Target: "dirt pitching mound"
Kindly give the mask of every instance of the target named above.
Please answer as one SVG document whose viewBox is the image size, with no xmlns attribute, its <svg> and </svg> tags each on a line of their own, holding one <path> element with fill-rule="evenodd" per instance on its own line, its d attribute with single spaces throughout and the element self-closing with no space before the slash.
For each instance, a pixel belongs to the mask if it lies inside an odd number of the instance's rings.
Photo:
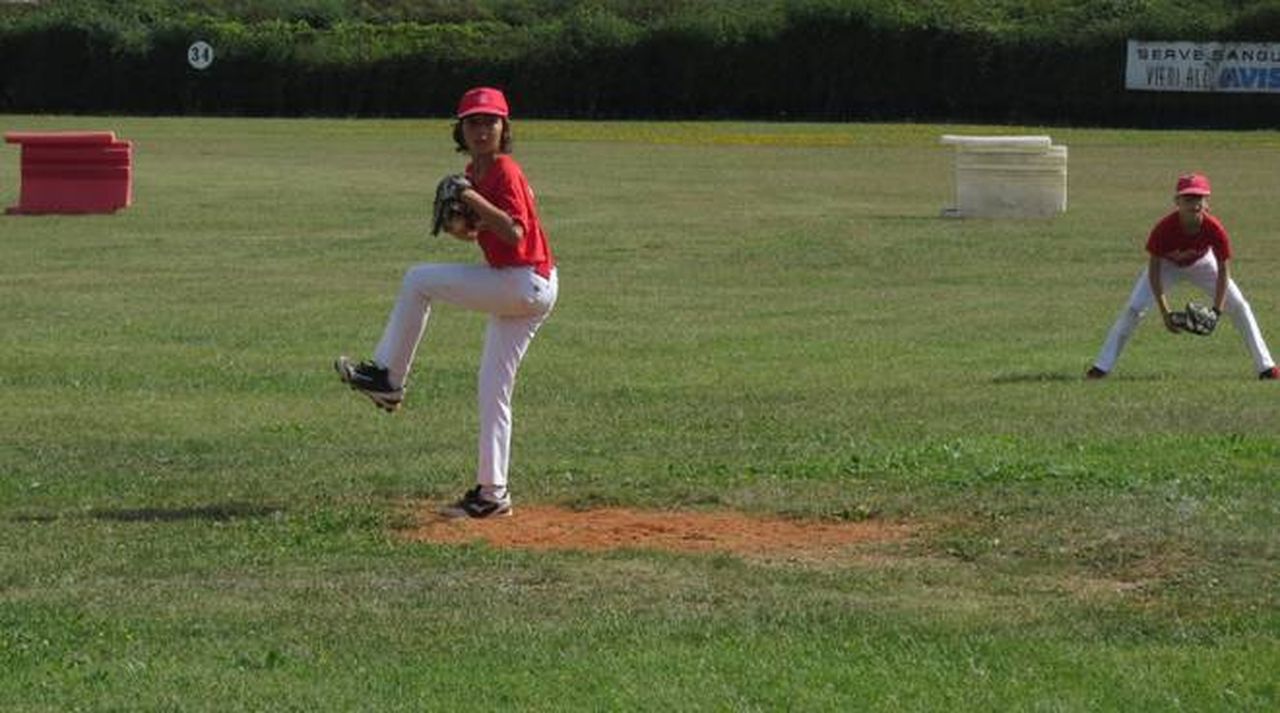
<svg viewBox="0 0 1280 713">
<path fill-rule="evenodd" d="M 912 533 L 910 526 L 872 520 L 852 522 L 757 517 L 735 512 L 649 511 L 621 508 L 602 508 L 581 511 L 551 506 L 519 506 L 512 517 L 489 520 L 450 520 L 435 513 L 435 506 L 424 506 L 413 513 L 414 524 L 402 533 L 409 540 L 442 543 L 484 542 L 499 548 L 595 551 L 622 549 L 646 549 L 682 552 L 727 553 L 747 558 L 817 560 L 842 560 L 870 556 L 865 545 L 906 540 Z"/>
</svg>

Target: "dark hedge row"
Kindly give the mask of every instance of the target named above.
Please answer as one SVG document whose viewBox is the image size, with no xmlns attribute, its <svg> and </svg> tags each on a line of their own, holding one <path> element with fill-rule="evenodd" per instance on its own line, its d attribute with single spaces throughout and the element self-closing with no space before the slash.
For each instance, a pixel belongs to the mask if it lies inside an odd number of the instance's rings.
<svg viewBox="0 0 1280 713">
<path fill-rule="evenodd" d="M 437 3 L 464 20 L 434 22 L 392 22 L 363 19 L 341 2 L 274 3 L 282 12 L 252 21 L 220 12 L 212 1 L 197 15 L 154 0 L 140 3 L 64 2 L 0 16 L 0 111 L 180 114 L 417 116 L 445 114 L 463 88 L 483 82 L 507 88 L 522 115 L 594 118 L 928 119 L 1168 126 L 1275 127 L 1280 116 L 1280 96 L 1255 94 L 1223 95 L 1134 93 L 1123 90 L 1125 43 L 1128 38 L 1280 40 L 1280 2 L 1225 2 L 1209 23 L 1204 2 L 1085 0 L 1074 2 L 905 2 L 865 0 L 774 0 L 755 3 L 617 0 Z M 186 64 L 186 49 L 197 38 L 210 42 L 218 55 L 209 70 L 197 71 Z"/>
</svg>

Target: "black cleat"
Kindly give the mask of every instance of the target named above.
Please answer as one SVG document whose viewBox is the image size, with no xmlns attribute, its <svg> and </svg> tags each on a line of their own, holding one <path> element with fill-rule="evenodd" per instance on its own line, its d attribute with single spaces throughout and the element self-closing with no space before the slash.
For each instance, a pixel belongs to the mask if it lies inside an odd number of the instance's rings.
<svg viewBox="0 0 1280 713">
<path fill-rule="evenodd" d="M 396 411 L 402 403 L 404 392 L 403 388 L 395 388 L 390 385 L 387 369 L 379 366 L 370 360 L 354 364 L 345 356 L 339 356 L 334 363 L 334 367 L 342 381 L 372 400 L 376 406 L 390 413 Z"/>
<path fill-rule="evenodd" d="M 477 519 L 507 517 L 513 514 L 510 498 L 505 496 L 501 501 L 492 501 L 481 494 L 481 486 L 477 486 L 466 492 L 463 497 L 451 505 L 442 508 L 438 511 L 443 516 L 453 518 L 468 518 Z"/>
</svg>

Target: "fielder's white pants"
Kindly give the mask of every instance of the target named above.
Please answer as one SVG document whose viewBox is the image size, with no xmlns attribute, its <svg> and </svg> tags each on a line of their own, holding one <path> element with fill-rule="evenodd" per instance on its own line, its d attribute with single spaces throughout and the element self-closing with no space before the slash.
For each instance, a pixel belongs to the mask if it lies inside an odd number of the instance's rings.
<svg viewBox="0 0 1280 713">
<path fill-rule="evenodd" d="M 1150 286 L 1148 268 L 1143 269 L 1136 282 L 1126 305 L 1121 311 L 1110 331 L 1095 361 L 1095 366 L 1106 372 L 1112 371 L 1122 351 L 1147 311 L 1153 306 L 1155 298 Z M 1261 372 L 1275 365 L 1262 337 L 1251 307 L 1234 281 L 1228 280 L 1223 312 L 1230 317 L 1236 329 L 1240 333 L 1253 360 L 1256 372 Z M 1170 289 L 1184 278 L 1204 291 L 1211 301 L 1214 297 L 1218 272 L 1217 261 L 1211 252 L 1190 266 L 1181 267 L 1167 260 L 1160 260 L 1161 283 L 1168 295 Z"/>
<path fill-rule="evenodd" d="M 507 484 L 512 423 L 511 400 L 517 371 L 529 344 L 555 304 L 559 283 L 554 269 L 548 279 L 525 267 L 496 269 L 485 265 L 451 264 L 421 264 L 407 270 L 399 294 L 374 355 L 374 361 L 387 368 L 392 385 L 401 386 L 406 382 L 435 300 L 490 314 L 478 377 L 479 430 L 477 480 L 486 493 L 504 494 Z"/>
</svg>

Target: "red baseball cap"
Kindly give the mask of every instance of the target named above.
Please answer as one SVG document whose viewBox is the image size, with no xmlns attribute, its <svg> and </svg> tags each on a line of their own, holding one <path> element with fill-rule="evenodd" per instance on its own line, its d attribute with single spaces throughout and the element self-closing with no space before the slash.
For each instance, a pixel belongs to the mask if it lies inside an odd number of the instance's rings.
<svg viewBox="0 0 1280 713">
<path fill-rule="evenodd" d="M 1211 194 L 1211 190 L 1210 183 L 1207 177 L 1202 174 L 1195 173 L 1180 176 L 1177 181 L 1176 188 L 1176 196 L 1189 195 L 1207 196 Z"/>
<path fill-rule="evenodd" d="M 462 97 L 457 108 L 457 118 L 461 119 L 474 114 L 484 114 L 500 116 L 505 118 L 509 116 L 508 104 L 504 95 L 499 89 L 488 87 L 479 87 L 468 90 Z"/>
</svg>

